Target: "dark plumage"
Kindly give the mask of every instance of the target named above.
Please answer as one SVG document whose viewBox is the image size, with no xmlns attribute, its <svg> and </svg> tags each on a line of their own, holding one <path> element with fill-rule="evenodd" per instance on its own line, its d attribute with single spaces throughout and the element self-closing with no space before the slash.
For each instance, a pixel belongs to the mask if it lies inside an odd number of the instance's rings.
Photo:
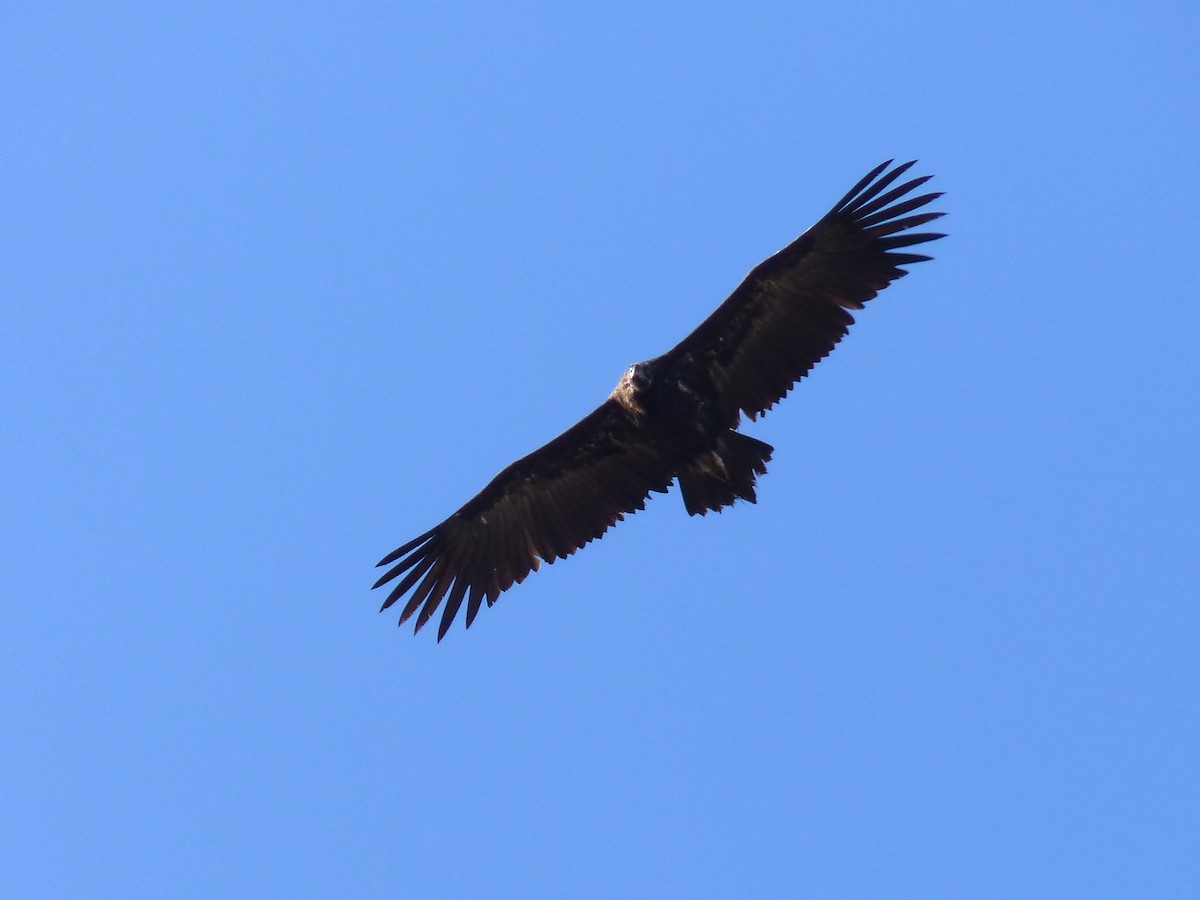
<svg viewBox="0 0 1200 900">
<path fill-rule="evenodd" d="M 388 554 L 378 565 L 392 565 L 374 587 L 399 579 L 382 605 L 384 610 L 412 591 L 399 619 L 401 625 L 418 611 L 415 628 L 419 632 L 445 600 L 438 636 L 440 642 L 465 600 L 468 628 L 485 600 L 489 605 L 540 565 L 570 555 L 643 505 L 651 492 L 665 492 L 677 478 L 688 513 L 703 515 L 743 499 L 755 502 L 756 477 L 765 474 L 773 447 L 736 431 L 742 414 L 754 419 L 772 407 L 836 345 L 854 321 L 846 309 L 858 309 L 907 271 L 901 267 L 931 258 L 904 250 L 944 235 L 911 231 L 943 214 L 917 211 L 941 194 L 910 196 L 930 175 L 892 186 L 914 163 L 889 168 L 891 160 L 873 169 L 821 220 L 791 244 L 753 269 L 728 299 L 693 332 L 668 353 L 630 368 L 607 401 L 559 437 L 504 469 L 480 493 L 442 523 Z"/>
</svg>

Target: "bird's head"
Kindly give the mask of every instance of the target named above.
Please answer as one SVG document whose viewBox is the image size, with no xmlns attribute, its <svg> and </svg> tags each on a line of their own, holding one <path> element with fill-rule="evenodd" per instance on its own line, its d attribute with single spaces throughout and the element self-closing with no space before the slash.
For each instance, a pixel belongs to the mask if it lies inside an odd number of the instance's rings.
<svg viewBox="0 0 1200 900">
<path fill-rule="evenodd" d="M 637 415 L 643 415 L 645 411 L 642 398 L 651 385 L 653 380 L 654 370 L 651 364 L 643 362 L 631 366 L 623 375 L 613 392 L 612 396 L 628 410 Z"/>
<path fill-rule="evenodd" d="M 652 364 L 646 362 L 642 362 L 634 365 L 629 369 L 627 374 L 631 384 L 636 391 L 643 391 L 649 388 L 653 380 L 654 370 Z"/>
</svg>

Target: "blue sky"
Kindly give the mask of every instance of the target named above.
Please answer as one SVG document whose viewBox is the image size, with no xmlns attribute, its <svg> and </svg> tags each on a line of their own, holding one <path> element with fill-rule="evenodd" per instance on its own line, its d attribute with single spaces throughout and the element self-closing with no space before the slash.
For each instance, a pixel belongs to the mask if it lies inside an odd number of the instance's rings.
<svg viewBox="0 0 1200 900">
<path fill-rule="evenodd" d="M 1188 3 L 952 5 L 830 4 L 15 4 L 0 37 L 0 294 L 4 299 L 0 504 L 5 520 L 1 596 L 0 880 L 17 896 L 435 896 L 1194 897 L 1200 889 L 1200 701 L 1197 536 L 1197 111 L 1199 13 Z M 456 509 L 502 467 L 565 429 L 605 397 L 627 365 L 667 350 L 725 297 L 749 268 L 803 231 L 874 164 L 918 156 L 949 212 L 935 255 L 863 312 L 850 338 L 782 405 L 747 431 L 778 448 L 757 504 L 694 520 L 670 494 L 578 555 L 537 573 L 440 645 L 377 614 L 373 562 Z"/>
</svg>

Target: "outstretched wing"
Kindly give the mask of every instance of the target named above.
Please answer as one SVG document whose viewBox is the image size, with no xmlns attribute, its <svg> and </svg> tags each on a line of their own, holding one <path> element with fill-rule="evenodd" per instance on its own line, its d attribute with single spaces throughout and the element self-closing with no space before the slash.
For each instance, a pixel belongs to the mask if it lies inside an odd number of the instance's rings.
<svg viewBox="0 0 1200 900">
<path fill-rule="evenodd" d="M 893 281 L 908 273 L 901 267 L 931 258 L 902 249 L 939 238 L 942 234 L 909 231 L 943 215 L 934 211 L 912 214 L 942 194 L 934 192 L 904 199 L 932 176 L 918 177 L 891 189 L 891 185 L 916 162 L 912 161 L 889 170 L 890 160 L 873 169 L 829 213 L 794 242 L 753 269 L 730 297 L 688 337 L 660 359 L 660 366 L 698 383 L 710 382 L 730 427 L 735 427 L 742 412 L 753 419 L 770 408 L 836 346 L 854 320 L 846 309 L 859 309 Z"/>
<path fill-rule="evenodd" d="M 666 492 L 675 474 L 672 461 L 642 437 L 626 412 L 611 398 L 576 425 L 546 445 L 502 470 L 479 494 L 441 524 L 388 554 L 378 565 L 395 564 L 373 585 L 377 588 L 403 575 L 383 604 L 381 611 L 413 591 L 398 620 L 401 625 L 420 608 L 414 631 L 422 629 L 449 593 L 437 636 L 440 642 L 467 597 L 466 626 L 471 626 L 485 596 L 490 607 L 504 591 L 546 562 L 570 555 L 634 511 L 642 509 L 650 491 Z"/>
</svg>

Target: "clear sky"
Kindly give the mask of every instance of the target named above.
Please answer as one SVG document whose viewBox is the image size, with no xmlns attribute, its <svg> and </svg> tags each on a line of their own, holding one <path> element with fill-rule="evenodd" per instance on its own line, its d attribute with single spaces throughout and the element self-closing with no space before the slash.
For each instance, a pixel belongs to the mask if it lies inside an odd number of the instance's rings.
<svg viewBox="0 0 1200 900">
<path fill-rule="evenodd" d="M 1200 669 L 1197 226 L 1200 8 L 1190 3 L 483 4 L 9 3 L 0 37 L 0 442 L 4 564 L 0 568 L 0 882 L 10 896 L 833 897 L 1190 897 L 1200 896 Z M 503 466 L 558 434 L 605 398 L 626 366 L 668 349 L 709 313 L 753 265 L 802 232 L 873 165 L 918 156 L 949 214 L 935 256 L 865 309 L 850 337 L 778 409 L 746 430 L 778 448 L 756 505 L 690 519 L 674 491 L 575 557 L 542 570 L 440 644 L 378 613 L 375 561 L 455 510 Z"/>
</svg>

